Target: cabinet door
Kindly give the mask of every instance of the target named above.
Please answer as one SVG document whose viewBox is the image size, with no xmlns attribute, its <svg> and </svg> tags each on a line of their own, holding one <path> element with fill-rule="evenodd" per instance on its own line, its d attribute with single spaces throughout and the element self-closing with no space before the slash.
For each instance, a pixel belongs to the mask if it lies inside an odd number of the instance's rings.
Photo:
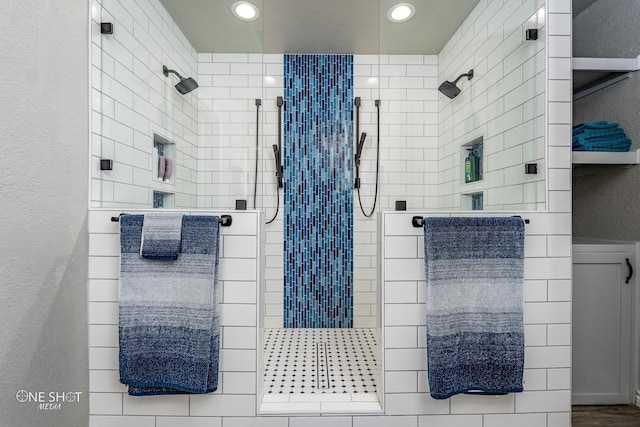
<svg viewBox="0 0 640 427">
<path fill-rule="evenodd" d="M 635 280 L 625 283 L 630 270 L 625 259 L 633 260 L 633 255 L 624 253 L 578 253 L 573 256 L 573 300 L 572 337 L 573 355 L 572 396 L 574 405 L 615 404 L 627 404 L 633 401 L 631 370 L 632 350 L 632 286 Z"/>
</svg>

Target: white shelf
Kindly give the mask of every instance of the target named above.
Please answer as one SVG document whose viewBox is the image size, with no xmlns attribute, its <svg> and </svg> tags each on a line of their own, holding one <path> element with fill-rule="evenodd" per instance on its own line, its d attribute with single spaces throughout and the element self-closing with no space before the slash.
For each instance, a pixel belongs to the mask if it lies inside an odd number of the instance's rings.
<svg viewBox="0 0 640 427">
<path fill-rule="evenodd" d="M 575 165 L 627 165 L 640 164 L 640 149 L 636 149 L 635 151 L 623 152 L 600 152 L 578 151 L 572 151 L 572 163 Z"/>
<path fill-rule="evenodd" d="M 602 58 L 580 57 L 574 57 L 572 63 L 573 70 L 592 71 L 624 72 L 628 72 L 640 70 L 640 56 L 633 58 Z"/>
<path fill-rule="evenodd" d="M 640 56 L 633 58 L 607 58 L 573 57 L 572 62 L 572 67 L 574 71 L 574 101 L 584 97 L 629 77 L 631 72 L 640 71 Z M 609 167 L 640 164 L 640 148 L 634 151 L 624 152 L 601 152 L 579 151 L 572 151 L 572 163 L 577 166 L 581 166 L 579 171 L 574 170 L 574 174 L 579 175 L 593 173 Z"/>
<path fill-rule="evenodd" d="M 640 70 L 640 56 L 633 58 L 604 58 L 576 57 L 572 58 L 572 66 L 574 73 L 574 93 L 573 100 L 576 101 L 589 95 L 630 77 L 630 73 Z"/>
</svg>

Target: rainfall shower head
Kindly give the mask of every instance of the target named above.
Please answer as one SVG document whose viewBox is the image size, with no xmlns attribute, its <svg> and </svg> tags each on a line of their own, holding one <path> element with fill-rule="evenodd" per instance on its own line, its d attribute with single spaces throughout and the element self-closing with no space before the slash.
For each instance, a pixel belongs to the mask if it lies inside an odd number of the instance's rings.
<svg viewBox="0 0 640 427">
<path fill-rule="evenodd" d="M 468 73 L 462 74 L 455 79 L 454 82 L 446 81 L 441 84 L 438 90 L 446 96 L 452 99 L 459 95 L 462 90 L 455 85 L 461 78 L 466 77 L 470 80 L 473 78 L 473 68 Z"/>
<path fill-rule="evenodd" d="M 169 73 L 175 74 L 180 80 L 175 86 L 179 93 L 183 94 L 183 95 L 188 93 L 192 91 L 198 87 L 197 83 L 192 77 L 186 78 L 182 77 L 180 74 L 173 70 L 168 69 L 167 67 L 163 65 L 163 74 L 168 77 Z"/>
</svg>

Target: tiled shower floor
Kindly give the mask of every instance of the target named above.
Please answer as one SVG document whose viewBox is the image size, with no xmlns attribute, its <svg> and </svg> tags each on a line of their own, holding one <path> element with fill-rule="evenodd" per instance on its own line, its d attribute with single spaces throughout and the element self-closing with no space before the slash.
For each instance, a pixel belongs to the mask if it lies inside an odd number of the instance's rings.
<svg viewBox="0 0 640 427">
<path fill-rule="evenodd" d="M 260 408 L 261 412 L 302 412 L 306 413 L 373 412 L 381 410 L 377 395 L 377 386 L 379 371 L 376 360 L 377 344 L 375 329 L 266 329 L 265 334 L 264 361 L 265 359 L 264 397 Z"/>
</svg>

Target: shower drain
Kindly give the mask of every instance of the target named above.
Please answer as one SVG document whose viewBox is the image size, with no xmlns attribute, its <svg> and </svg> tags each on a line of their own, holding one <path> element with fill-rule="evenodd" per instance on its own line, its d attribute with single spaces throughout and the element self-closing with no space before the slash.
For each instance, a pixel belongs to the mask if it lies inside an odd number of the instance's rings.
<svg viewBox="0 0 640 427">
<path fill-rule="evenodd" d="M 329 389 L 329 371 L 328 367 L 327 346 L 325 342 L 316 342 L 316 389 Z"/>
</svg>

